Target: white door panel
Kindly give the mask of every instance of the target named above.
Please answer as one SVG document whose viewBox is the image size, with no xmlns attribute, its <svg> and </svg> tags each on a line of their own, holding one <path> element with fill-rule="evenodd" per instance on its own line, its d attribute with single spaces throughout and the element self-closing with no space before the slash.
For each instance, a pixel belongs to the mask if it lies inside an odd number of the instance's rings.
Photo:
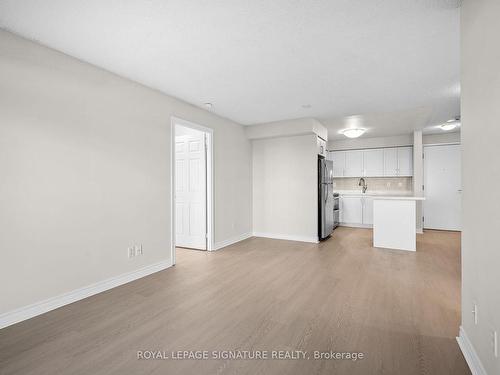
<svg viewBox="0 0 500 375">
<path fill-rule="evenodd" d="M 176 160 L 175 164 L 176 210 L 176 246 L 200 249 L 206 250 L 206 171 L 205 136 L 203 132 L 198 135 L 190 135 L 176 136 Z"/>
<path fill-rule="evenodd" d="M 176 201 L 176 210 L 175 214 L 176 226 L 175 225 L 176 232 L 176 236 L 183 235 L 185 230 L 184 221 L 184 202 L 182 202 Z"/>
<path fill-rule="evenodd" d="M 432 229 L 451 230 L 461 230 L 461 152 L 460 145 L 444 145 L 442 146 L 428 146 L 424 147 L 424 194 L 427 199 L 423 202 L 424 210 L 424 228 Z"/>
</svg>

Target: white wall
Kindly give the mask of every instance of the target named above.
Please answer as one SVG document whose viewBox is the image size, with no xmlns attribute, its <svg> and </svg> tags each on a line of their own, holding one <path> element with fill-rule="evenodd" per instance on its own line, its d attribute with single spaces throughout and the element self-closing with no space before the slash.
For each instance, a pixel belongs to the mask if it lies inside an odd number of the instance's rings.
<svg viewBox="0 0 500 375">
<path fill-rule="evenodd" d="M 462 267 L 462 325 L 473 346 L 488 374 L 500 374 L 500 358 L 494 358 L 492 348 L 492 332 L 495 328 L 500 336 L 500 245 L 498 232 L 500 227 L 500 204 L 497 188 L 500 184 L 500 154 L 499 150 L 500 130 L 499 122 L 500 114 L 500 46 L 499 42 L 500 26 L 498 19 L 500 12 L 500 0 L 465 0 L 462 6 L 461 29 L 461 91 L 463 200 Z M 478 305 L 478 325 L 473 324 L 472 306 L 475 301 Z"/>
<path fill-rule="evenodd" d="M 406 135 L 402 135 L 383 137 L 375 137 L 367 138 L 363 137 L 352 139 L 345 138 L 340 140 L 332 140 L 328 142 L 328 150 L 337 150 L 360 149 L 374 148 L 385 147 L 408 146 L 413 144 L 413 134 L 408 134 Z"/>
<path fill-rule="evenodd" d="M 215 199 L 215 242 L 221 242 L 251 231 L 251 146 L 241 126 L 203 110 L 6 32 L 0 30 L 0 172 L 0 247 L 3 251 L 0 266 L 0 313 L 8 311 L 170 258 L 170 117 L 176 116 L 214 129 Z M 127 257 L 127 247 L 142 242 L 145 254 L 130 261 Z"/>
<path fill-rule="evenodd" d="M 317 120 L 313 118 L 300 118 L 298 119 L 293 119 L 247 126 L 245 128 L 246 135 L 250 139 L 258 139 L 274 137 L 290 136 L 295 135 L 316 134 L 325 140 L 327 140 L 328 132 L 326 128 Z"/>
<path fill-rule="evenodd" d="M 433 144 L 456 143 L 460 143 L 460 132 L 443 132 L 445 133 L 429 134 L 424 134 L 423 137 L 423 144 Z"/>
<path fill-rule="evenodd" d="M 354 139 L 350 139 L 332 140 L 328 142 L 328 150 L 338 150 L 361 149 L 387 147 L 406 146 L 414 144 L 413 132 L 412 134 L 383 137 L 378 137 L 366 138 L 362 137 Z M 452 132 L 454 133 L 428 134 L 423 135 L 423 144 L 455 143 L 460 142 L 460 132 Z"/>
<path fill-rule="evenodd" d="M 424 175 L 423 164 L 423 138 L 421 130 L 416 130 L 413 134 L 413 191 L 414 195 L 419 197 L 424 196 L 424 192 L 422 188 L 424 182 L 423 173 Z M 422 217 L 423 209 L 423 205 L 422 201 L 416 201 L 416 227 L 417 233 L 421 233 L 423 230 L 423 222 Z"/>
<path fill-rule="evenodd" d="M 253 147 L 253 227 L 255 235 L 287 238 L 308 241 L 316 241 L 318 236 L 317 219 L 317 160 L 316 135 L 305 135 L 301 136 L 284 137 L 258 140 L 252 141 Z"/>
</svg>

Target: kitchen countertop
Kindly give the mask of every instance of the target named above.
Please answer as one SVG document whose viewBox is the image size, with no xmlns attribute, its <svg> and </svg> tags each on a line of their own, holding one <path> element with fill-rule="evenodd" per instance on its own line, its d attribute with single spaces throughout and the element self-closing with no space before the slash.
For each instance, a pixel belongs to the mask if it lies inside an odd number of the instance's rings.
<svg viewBox="0 0 500 375">
<path fill-rule="evenodd" d="M 421 201 L 425 200 L 425 197 L 411 196 L 374 196 L 374 198 L 372 199 L 379 200 L 410 200 Z"/>
<path fill-rule="evenodd" d="M 365 193 L 363 193 L 359 190 L 335 190 L 334 188 L 334 193 L 339 193 L 339 195 L 357 196 L 361 197 L 365 196 L 376 197 L 392 197 L 396 198 L 409 197 L 413 197 L 413 191 L 369 191 L 369 190 Z"/>
</svg>

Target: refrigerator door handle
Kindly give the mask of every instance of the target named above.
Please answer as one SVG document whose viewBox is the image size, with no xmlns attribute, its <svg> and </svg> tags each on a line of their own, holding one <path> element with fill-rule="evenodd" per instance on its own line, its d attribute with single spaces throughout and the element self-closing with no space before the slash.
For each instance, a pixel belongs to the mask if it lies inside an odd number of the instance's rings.
<svg viewBox="0 0 500 375">
<path fill-rule="evenodd" d="M 328 164 L 324 163 L 324 176 L 326 184 L 325 205 L 326 204 L 328 199 L 329 189 L 328 170 L 327 165 Z"/>
</svg>

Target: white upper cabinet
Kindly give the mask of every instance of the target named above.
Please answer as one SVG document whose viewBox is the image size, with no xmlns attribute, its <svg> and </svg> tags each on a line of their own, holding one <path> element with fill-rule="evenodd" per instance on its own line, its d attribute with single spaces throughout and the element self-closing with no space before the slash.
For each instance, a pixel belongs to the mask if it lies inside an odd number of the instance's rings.
<svg viewBox="0 0 500 375">
<path fill-rule="evenodd" d="M 384 160 L 384 176 L 397 176 L 398 164 L 398 155 L 397 148 L 385 148 L 384 150 L 383 148 Z"/>
<path fill-rule="evenodd" d="M 327 155 L 326 145 L 326 141 L 322 139 L 319 137 L 317 137 L 317 151 L 318 155 L 320 155 L 326 157 Z"/>
<path fill-rule="evenodd" d="M 343 151 L 331 151 L 333 152 L 329 152 L 330 156 L 330 160 L 334 161 L 333 162 L 333 171 L 334 177 L 342 177 L 344 176 L 345 164 L 345 152 Z"/>
<path fill-rule="evenodd" d="M 350 151 L 345 151 L 345 164 L 344 177 L 356 177 L 363 176 L 363 151 L 359 150 L 352 150 Z"/>
<path fill-rule="evenodd" d="M 413 147 L 398 147 L 396 148 L 388 148 L 384 149 L 384 176 L 413 176 Z"/>
<path fill-rule="evenodd" d="M 372 177 L 377 177 L 384 176 L 384 153 L 383 149 L 373 149 L 369 150 L 363 150 L 363 161 L 364 159 L 363 168 L 363 176 Z"/>
<path fill-rule="evenodd" d="M 398 176 L 413 176 L 413 147 L 398 147 Z"/>
<path fill-rule="evenodd" d="M 359 150 L 337 151 L 332 151 L 328 153 L 328 158 L 333 161 L 333 165 L 334 177 L 381 177 L 386 176 L 390 177 L 399 176 L 413 176 L 413 147 L 409 146 L 407 147 L 397 147 Z"/>
</svg>

